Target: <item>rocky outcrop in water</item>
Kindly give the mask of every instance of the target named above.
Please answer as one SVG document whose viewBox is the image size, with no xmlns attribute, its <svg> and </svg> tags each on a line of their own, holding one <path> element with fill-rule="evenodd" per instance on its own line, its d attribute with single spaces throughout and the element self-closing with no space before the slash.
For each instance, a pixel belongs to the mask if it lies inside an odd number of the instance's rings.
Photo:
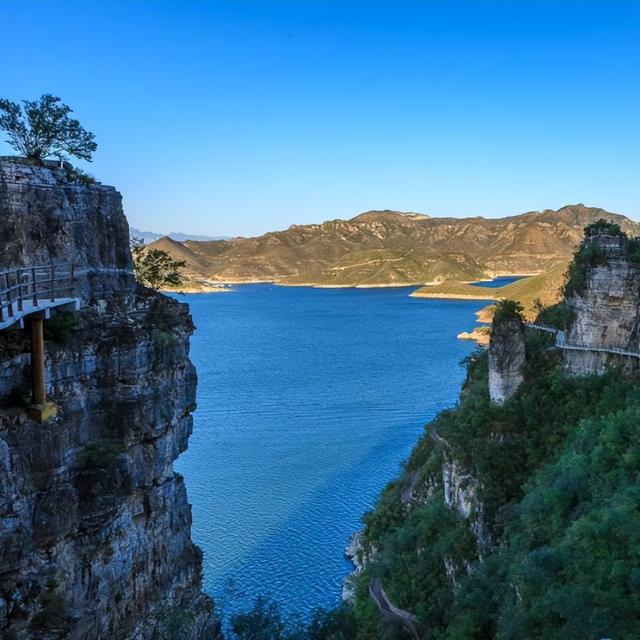
<svg viewBox="0 0 640 640">
<path fill-rule="evenodd" d="M 42 425 L 31 420 L 25 409 L 29 396 L 29 344 L 19 325 L 0 333 L 0 636 L 9 638 L 132 639 L 176 639 L 201 640 L 220 637 L 212 602 L 200 589 L 201 553 L 190 539 L 191 515 L 183 479 L 173 471 L 173 462 L 187 447 L 195 405 L 196 373 L 187 353 L 193 326 L 186 306 L 135 285 L 128 242 L 128 226 L 122 210 L 120 194 L 112 187 L 77 182 L 66 170 L 0 162 L 0 268 L 73 261 L 78 275 L 74 293 L 84 301 L 81 312 L 45 323 L 47 391 L 58 406 L 58 416 Z"/>
<path fill-rule="evenodd" d="M 502 404 L 516 393 L 523 380 L 523 374 L 522 369 L 525 363 L 525 352 L 524 329 L 522 321 L 518 316 L 502 320 L 495 319 L 492 327 L 488 353 L 489 369 L 489 391 L 492 402 Z"/>
</svg>

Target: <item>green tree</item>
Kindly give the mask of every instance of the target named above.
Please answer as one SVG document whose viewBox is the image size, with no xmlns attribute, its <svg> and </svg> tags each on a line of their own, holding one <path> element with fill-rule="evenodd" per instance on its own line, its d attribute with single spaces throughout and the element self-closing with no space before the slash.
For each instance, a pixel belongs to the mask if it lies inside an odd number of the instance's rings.
<svg viewBox="0 0 640 640">
<path fill-rule="evenodd" d="M 307 640 L 308 636 L 304 627 L 295 616 L 284 617 L 277 603 L 263 596 L 258 596 L 251 610 L 231 616 L 230 625 L 236 640 Z"/>
<path fill-rule="evenodd" d="M 97 149 L 94 134 L 85 130 L 76 119 L 69 117 L 72 109 L 61 102 L 60 98 L 44 93 L 39 100 L 30 101 L 24 100 L 21 105 L 6 99 L 0 99 L 0 129 L 6 131 L 9 136 L 7 142 L 17 151 L 28 159 L 39 163 L 47 157 L 61 158 L 71 156 L 88 161 L 92 161 L 92 155 Z"/>
<path fill-rule="evenodd" d="M 165 287 L 177 287 L 181 285 L 183 280 L 180 270 L 185 266 L 185 262 L 174 260 L 166 251 L 146 247 L 142 239 L 134 238 L 131 244 L 134 267 L 137 280 L 142 284 L 155 290 Z"/>
<path fill-rule="evenodd" d="M 519 302 L 509 299 L 505 299 L 498 302 L 494 307 L 493 318 L 494 322 L 499 323 L 511 319 L 518 318 L 523 321 L 523 307 Z"/>
</svg>

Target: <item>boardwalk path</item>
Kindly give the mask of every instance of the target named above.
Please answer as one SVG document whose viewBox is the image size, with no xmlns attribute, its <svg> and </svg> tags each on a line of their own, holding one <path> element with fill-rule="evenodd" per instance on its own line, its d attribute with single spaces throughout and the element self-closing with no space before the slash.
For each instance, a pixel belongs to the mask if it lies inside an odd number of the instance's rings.
<svg viewBox="0 0 640 640">
<path fill-rule="evenodd" d="M 369 587 L 369 594 L 376 604 L 382 615 L 388 619 L 400 624 L 410 633 L 412 640 L 422 640 L 416 628 L 417 617 L 412 614 L 396 607 L 390 602 L 388 597 L 383 588 L 381 578 L 374 578 Z"/>
<path fill-rule="evenodd" d="M 527 323 L 526 327 L 553 334 L 556 338 L 555 343 L 556 347 L 565 350 L 572 350 L 590 352 L 609 353 L 611 354 L 632 357 L 640 359 L 640 352 L 633 352 L 618 348 L 613 348 L 597 347 L 581 344 L 567 344 L 566 339 L 565 332 L 549 326 L 532 323 Z"/>
</svg>

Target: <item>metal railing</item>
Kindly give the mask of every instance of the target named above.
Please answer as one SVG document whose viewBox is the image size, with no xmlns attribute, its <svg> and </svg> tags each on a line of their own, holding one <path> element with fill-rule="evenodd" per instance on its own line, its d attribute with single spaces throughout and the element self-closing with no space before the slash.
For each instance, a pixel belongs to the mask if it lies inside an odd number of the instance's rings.
<svg viewBox="0 0 640 640">
<path fill-rule="evenodd" d="M 631 357 L 640 358 L 640 352 L 629 351 L 622 348 L 610 347 L 601 347 L 584 344 L 574 343 L 570 344 L 566 342 L 566 335 L 564 331 L 549 326 L 532 323 L 527 323 L 527 327 L 537 330 L 554 334 L 555 336 L 555 346 L 560 349 L 568 350 L 583 351 L 606 353 Z"/>
<path fill-rule="evenodd" d="M 20 316 L 28 306 L 30 312 L 37 309 L 39 305 L 45 302 L 52 302 L 60 298 L 72 297 L 74 290 L 75 272 L 73 264 L 53 264 L 47 265 L 30 266 L 0 271 L 0 322 Z"/>
</svg>

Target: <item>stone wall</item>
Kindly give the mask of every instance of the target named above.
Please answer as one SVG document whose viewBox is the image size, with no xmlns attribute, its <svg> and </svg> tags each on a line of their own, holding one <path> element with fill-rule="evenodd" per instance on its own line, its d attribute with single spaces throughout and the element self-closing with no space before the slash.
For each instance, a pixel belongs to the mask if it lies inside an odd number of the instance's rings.
<svg viewBox="0 0 640 640">
<path fill-rule="evenodd" d="M 77 325 L 46 342 L 48 394 L 60 407 L 57 417 L 41 425 L 30 420 L 25 410 L 29 387 L 28 340 L 18 327 L 0 333 L 0 636 L 13 638 L 128 639 L 144 640 L 160 638 L 201 640 L 220 637 L 211 600 L 200 591 L 201 553 L 190 539 L 191 515 L 183 479 L 173 471 L 173 462 L 187 447 L 195 405 L 196 373 L 189 359 L 189 338 L 193 329 L 187 306 L 135 285 L 128 242 L 128 228 L 118 192 L 111 187 L 73 182 L 64 170 L 2 162 L 0 166 L 0 268 L 72 260 L 81 272 L 76 293 L 84 299 Z"/>
</svg>

